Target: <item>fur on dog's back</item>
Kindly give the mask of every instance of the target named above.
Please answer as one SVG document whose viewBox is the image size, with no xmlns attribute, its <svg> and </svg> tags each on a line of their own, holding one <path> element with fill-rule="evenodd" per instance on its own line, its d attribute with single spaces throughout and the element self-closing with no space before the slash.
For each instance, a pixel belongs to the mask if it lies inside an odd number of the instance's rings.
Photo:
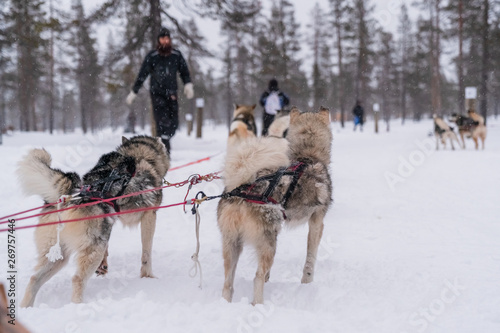
<svg viewBox="0 0 500 333">
<path fill-rule="evenodd" d="M 434 121 L 437 126 L 441 129 L 445 131 L 447 131 L 451 130 L 451 129 L 447 123 L 441 118 L 436 116 L 434 116 Z"/>
<path fill-rule="evenodd" d="M 308 158 L 314 161 L 318 161 L 326 165 L 330 165 L 331 152 L 332 134 L 329 125 L 329 114 L 323 107 L 319 113 L 300 113 L 298 109 L 294 107 L 290 114 L 290 125 L 287 138 L 290 143 L 290 156 L 291 160 L 296 160 L 299 158 Z M 323 126 L 318 126 L 318 117 L 322 119 Z"/>
<path fill-rule="evenodd" d="M 270 137 L 264 137 L 260 138 L 253 138 L 243 142 L 238 147 L 238 149 L 232 149 L 227 152 L 224 171 L 224 175 L 226 190 L 230 191 L 242 184 L 251 183 L 256 179 L 256 175 L 258 171 L 264 168 L 268 168 L 272 169 L 290 165 L 290 161 L 287 154 L 288 148 L 288 141 L 282 139 Z"/>
<path fill-rule="evenodd" d="M 38 195 L 43 198 L 46 202 L 55 202 L 63 195 L 70 195 L 80 184 L 80 177 L 75 173 L 65 173 L 60 170 L 51 168 L 51 156 L 45 149 L 32 149 L 18 164 L 17 175 L 23 192 L 27 195 Z"/>
<path fill-rule="evenodd" d="M 268 130 L 268 136 L 285 137 L 285 133 L 286 133 L 290 125 L 290 116 L 288 115 L 284 115 L 286 116 L 276 117 L 275 119 L 271 124 Z"/>
</svg>

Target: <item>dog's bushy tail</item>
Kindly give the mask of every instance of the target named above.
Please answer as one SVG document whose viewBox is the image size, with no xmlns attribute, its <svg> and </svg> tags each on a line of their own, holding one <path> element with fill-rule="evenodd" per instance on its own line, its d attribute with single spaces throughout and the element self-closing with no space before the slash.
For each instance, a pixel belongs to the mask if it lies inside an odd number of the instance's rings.
<svg viewBox="0 0 500 333">
<path fill-rule="evenodd" d="M 224 171 L 224 179 L 226 190 L 230 191 L 238 186 L 255 181 L 257 172 L 263 169 L 276 169 L 282 166 L 288 166 L 290 163 L 288 156 L 288 143 L 285 139 L 265 137 L 263 138 L 255 138 L 244 141 L 235 149 L 228 150 L 226 157 L 226 161 Z"/>
<path fill-rule="evenodd" d="M 38 195 L 43 198 L 46 202 L 52 203 L 57 201 L 62 195 L 67 194 L 72 190 L 74 186 L 73 176 L 79 177 L 75 174 L 66 174 L 60 170 L 51 168 L 51 156 L 45 149 L 32 149 L 18 164 L 17 175 L 23 192 L 27 195 Z"/>
</svg>

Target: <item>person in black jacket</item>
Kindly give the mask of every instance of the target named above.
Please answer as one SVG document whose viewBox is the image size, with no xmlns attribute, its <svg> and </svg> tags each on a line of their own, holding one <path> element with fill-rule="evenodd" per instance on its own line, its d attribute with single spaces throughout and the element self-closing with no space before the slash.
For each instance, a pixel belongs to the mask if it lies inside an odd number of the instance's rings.
<svg viewBox="0 0 500 333">
<path fill-rule="evenodd" d="M 162 27 L 158 36 L 158 45 L 156 49 L 148 53 L 144 60 L 132 90 L 125 101 L 130 105 L 135 98 L 139 90 L 148 76 L 151 75 L 150 84 L 150 93 L 152 101 L 154 118 L 156 125 L 157 136 L 161 137 L 162 141 L 170 154 L 170 139 L 175 133 L 178 126 L 178 110 L 177 83 L 176 76 L 178 71 L 184 86 L 184 94 L 189 99 L 193 98 L 194 93 L 187 64 L 183 56 L 179 50 L 172 48 L 170 35 L 170 31 L 166 28 Z"/>
<path fill-rule="evenodd" d="M 364 110 L 362 106 L 361 107 L 361 103 L 358 99 L 356 102 L 356 104 L 353 110 L 354 120 L 354 132 L 356 129 L 357 125 L 360 125 L 360 130 L 361 132 L 363 128 L 364 118 Z"/>
<path fill-rule="evenodd" d="M 285 106 L 289 104 L 289 97 L 284 93 L 280 91 L 278 87 L 278 83 L 276 79 L 271 79 L 268 85 L 268 89 L 261 95 L 260 102 L 261 106 L 264 108 L 262 136 L 266 136 L 268 132 L 268 128 L 273 121 L 277 112 Z"/>
</svg>

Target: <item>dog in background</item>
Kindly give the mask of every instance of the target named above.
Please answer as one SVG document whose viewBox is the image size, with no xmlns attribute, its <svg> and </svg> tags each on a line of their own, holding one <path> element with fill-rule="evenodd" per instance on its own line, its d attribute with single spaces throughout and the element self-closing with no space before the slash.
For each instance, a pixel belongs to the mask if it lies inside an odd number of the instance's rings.
<svg viewBox="0 0 500 333">
<path fill-rule="evenodd" d="M 240 105 L 236 104 L 233 114 L 233 119 L 231 123 L 230 128 L 228 140 L 228 148 L 236 146 L 240 143 L 246 140 L 257 136 L 257 132 L 254 114 L 254 109 L 256 108 L 256 104 L 252 105 Z"/>
<path fill-rule="evenodd" d="M 272 136 L 286 138 L 287 135 L 290 122 L 290 110 L 279 110 L 276 116 L 270 126 L 268 130 L 268 136 Z"/>
<path fill-rule="evenodd" d="M 64 228 L 60 232 L 60 244 L 62 259 L 51 261 L 49 251 L 56 243 L 58 231 L 58 225 L 43 226 L 44 224 L 59 221 L 57 213 L 40 216 L 39 221 L 40 227 L 35 229 L 35 242 L 38 254 L 38 261 L 21 303 L 22 308 L 33 306 L 37 293 L 41 286 L 45 283 L 66 265 L 71 254 L 75 253 L 77 269 L 73 278 L 72 302 L 79 303 L 83 301 L 83 293 L 87 282 L 100 263 L 106 251 L 113 224 L 117 217 L 92 218 L 96 216 L 115 212 L 114 205 L 106 203 L 101 203 L 85 207 L 72 209 L 60 212 L 60 220 L 68 220 L 88 217 L 89 219 L 80 222 L 63 224 Z M 17 172 L 23 192 L 29 195 L 39 195 L 47 203 L 57 202 L 64 195 L 77 195 L 83 187 L 89 190 L 105 193 L 108 198 L 120 195 L 131 178 L 135 171 L 134 159 L 114 152 L 102 156 L 95 167 L 83 176 L 83 180 L 75 173 L 71 172 L 67 173 L 51 167 L 51 155 L 43 149 L 33 149 L 20 161 Z M 88 201 L 89 197 L 80 196 L 64 203 L 61 208 L 70 208 Z M 57 209 L 56 205 L 43 208 L 41 213 L 48 213 Z"/>
<path fill-rule="evenodd" d="M 451 145 L 452 150 L 455 150 L 453 143 L 454 140 L 460 145 L 458 138 L 453 130 L 453 128 L 448 125 L 444 120 L 436 115 L 433 115 L 434 123 L 434 132 L 436 139 L 436 150 L 440 149 L 439 148 L 439 141 L 441 141 L 446 150 L 446 142 L 448 138 Z"/>
<path fill-rule="evenodd" d="M 479 138 L 482 143 L 482 149 L 484 149 L 487 132 L 487 128 L 484 124 L 484 119 L 479 115 L 473 111 L 468 113 L 477 119 L 475 121 L 472 117 L 468 117 L 463 115 L 454 114 L 450 117 L 450 121 L 457 124 L 459 133 L 462 141 L 463 147 L 465 150 L 465 137 L 472 138 L 475 144 L 475 149 L 478 150 L 479 146 Z"/>
<path fill-rule="evenodd" d="M 258 267 L 254 281 L 254 293 L 253 304 L 264 303 L 263 293 L 264 283 L 269 280 L 271 267 L 273 263 L 277 244 L 277 237 L 283 222 L 288 226 L 297 226 L 308 221 L 309 227 L 306 262 L 303 270 L 302 283 L 309 283 L 313 281 L 314 271 L 318 247 L 322 236 L 324 218 L 332 202 L 332 184 L 329 172 L 332 136 L 329 126 L 330 122 L 328 109 L 322 109 L 317 113 L 302 113 L 294 107 L 290 114 L 290 125 L 286 141 L 275 137 L 264 137 L 243 142 L 238 148 L 228 152 L 225 165 L 225 193 L 235 193 L 243 187 L 252 192 L 270 194 L 265 200 L 277 204 L 263 204 L 237 196 L 228 195 L 220 200 L 217 211 L 218 225 L 222 234 L 225 279 L 222 295 L 227 301 L 232 302 L 235 271 L 244 244 L 250 243 L 257 249 Z M 292 166 L 294 171 L 300 165 L 300 172 L 294 173 L 294 177 L 285 175 Z M 270 181 L 266 175 L 278 175 L 277 181 Z"/>
</svg>

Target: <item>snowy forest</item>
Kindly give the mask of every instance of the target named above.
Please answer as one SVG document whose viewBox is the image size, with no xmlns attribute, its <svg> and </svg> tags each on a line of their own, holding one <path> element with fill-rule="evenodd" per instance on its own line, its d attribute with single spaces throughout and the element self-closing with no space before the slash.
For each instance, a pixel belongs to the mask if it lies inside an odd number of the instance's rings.
<svg viewBox="0 0 500 333">
<path fill-rule="evenodd" d="M 125 102 L 145 55 L 156 46 L 156 37 L 161 26 L 168 27 L 172 32 L 174 47 L 181 50 L 188 64 L 195 89 L 195 97 L 205 99 L 205 118 L 218 123 L 230 123 L 234 103 L 255 104 L 270 78 L 276 77 L 281 87 L 291 98 L 292 104 L 304 108 L 316 109 L 321 105 L 329 107 L 334 118 L 342 124 L 351 117 L 351 110 L 356 100 L 361 100 L 370 117 L 373 103 L 380 103 L 382 119 L 389 125 L 389 120 L 416 121 L 434 114 L 445 116 L 454 112 L 465 113 L 464 89 L 468 86 L 478 87 L 477 109 L 483 116 L 499 114 L 500 97 L 500 5 L 495 0 L 425 0 L 409 1 L 393 9 L 396 14 L 384 19 L 397 21 L 397 32 L 386 31 L 379 20 L 385 17 L 375 15 L 373 2 L 369 0 L 329 0 L 327 6 L 314 5 L 307 22 L 298 22 L 293 2 L 286 0 L 274 0 L 264 4 L 256 1 L 218 0 L 179 0 L 176 4 L 184 6 L 193 16 L 189 19 L 178 17 L 171 11 L 172 1 L 154 0 L 103 0 L 90 11 L 85 11 L 82 0 L 72 0 L 67 9 L 56 0 L 5 0 L 0 5 L 0 111 L 2 127 L 25 131 L 72 131 L 79 127 L 85 132 L 111 127 L 125 126 L 128 120 L 135 119 L 137 126 L 149 126 L 150 102 L 147 89 L 142 89 L 136 102 L 130 108 Z M 220 27 L 223 43 L 209 46 L 207 38 L 197 25 L 197 17 L 209 18 Z M 115 29 L 107 38 L 106 49 L 98 46 L 97 26 L 112 25 Z M 186 113 L 195 113 L 195 100 L 187 100 L 180 96 L 181 123 Z M 221 62 L 222 71 L 206 64 L 208 58 Z"/>
</svg>

